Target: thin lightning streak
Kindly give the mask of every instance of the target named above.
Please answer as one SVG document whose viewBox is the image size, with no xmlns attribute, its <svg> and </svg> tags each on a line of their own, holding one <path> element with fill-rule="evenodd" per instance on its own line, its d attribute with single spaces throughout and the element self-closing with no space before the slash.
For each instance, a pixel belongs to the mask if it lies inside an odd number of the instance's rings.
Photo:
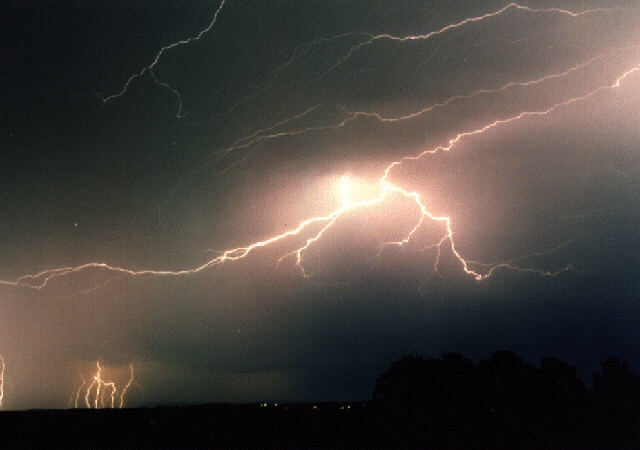
<svg viewBox="0 0 640 450">
<path fill-rule="evenodd" d="M 352 31 L 343 33 L 330 37 L 317 37 L 307 44 L 302 44 L 295 48 L 291 57 L 284 63 L 277 67 L 271 76 L 271 81 L 256 92 L 242 99 L 234 104 L 224 112 L 210 117 L 206 121 L 226 116 L 243 103 L 256 98 L 271 88 L 283 71 L 292 65 L 319 44 L 331 42 L 355 35 L 362 35 L 369 38 L 351 47 L 347 56 L 315 80 L 316 81 L 341 64 L 358 48 L 372 43 L 379 39 L 385 38 L 402 41 L 420 39 L 427 39 L 432 36 L 463 25 L 469 22 L 482 20 L 500 14 L 510 7 L 515 7 L 532 12 L 551 12 L 567 14 L 574 18 L 589 13 L 603 11 L 616 10 L 617 8 L 608 9 L 602 8 L 590 10 L 585 10 L 580 13 L 574 13 L 570 11 L 556 8 L 540 9 L 534 9 L 512 3 L 501 9 L 483 16 L 468 19 L 459 23 L 446 26 L 439 30 L 425 35 L 411 36 L 403 38 L 389 35 L 374 35 L 370 33 L 359 31 Z M 501 38 L 491 38 L 478 44 L 466 48 L 478 47 L 494 39 L 503 41 L 514 45 L 529 39 L 540 33 L 535 33 L 518 39 L 512 40 Z M 181 101 L 179 94 L 169 87 L 165 86 L 172 90 Z M 157 79 L 157 84 L 162 84 Z M 228 168 L 222 171 L 227 172 Z"/>
<path fill-rule="evenodd" d="M 270 76 L 270 80 L 262 87 L 255 92 L 245 97 L 233 104 L 223 112 L 218 114 L 212 115 L 203 120 L 196 122 L 192 122 L 192 124 L 202 123 L 228 116 L 233 111 L 243 104 L 258 97 L 273 87 L 276 81 L 284 71 L 310 51 L 314 47 L 322 43 L 330 42 L 354 35 L 362 35 L 372 37 L 373 35 L 369 33 L 357 31 L 351 31 L 331 37 L 318 37 L 307 43 L 296 47 L 289 59 L 274 69 Z"/>
<path fill-rule="evenodd" d="M 533 8 L 515 3 L 511 3 L 495 11 L 478 16 L 467 18 L 459 22 L 447 25 L 439 29 L 425 34 L 400 37 L 389 34 L 373 35 L 369 33 L 356 31 L 344 33 L 331 37 L 316 38 L 309 43 L 297 47 L 290 58 L 275 71 L 276 78 L 284 70 L 305 54 L 312 48 L 320 43 L 331 41 L 352 35 L 361 34 L 370 38 L 351 47 L 346 54 L 313 81 L 319 80 L 348 60 L 354 52 L 377 41 L 382 39 L 402 42 L 416 40 L 425 40 L 471 23 L 482 21 L 489 18 L 498 16 L 510 9 L 516 9 L 534 13 L 555 13 L 564 14 L 574 18 L 587 14 L 615 10 L 620 8 L 600 8 L 585 10 L 578 13 L 559 8 Z M 148 72 L 156 84 L 168 90 L 177 98 L 178 106 L 176 117 L 183 118 L 183 103 L 181 93 L 168 83 L 158 79 L 154 70 L 164 54 L 171 49 L 198 41 L 213 28 L 217 21 L 219 14 L 223 8 L 226 0 L 221 1 L 208 26 L 199 32 L 196 36 L 178 41 L 162 47 L 158 52 L 151 63 L 129 77 L 119 92 L 108 96 L 99 95 L 104 104 L 126 94 L 132 82 Z M 246 99 L 254 98 L 270 87 L 269 85 L 239 103 L 243 103 Z M 229 111 L 221 115 L 226 115 L 239 104 L 235 104 Z"/>
<path fill-rule="evenodd" d="M 484 275 L 470 268 L 471 262 L 466 260 L 456 248 L 450 217 L 438 217 L 429 212 L 417 192 L 409 192 L 389 181 L 390 174 L 393 169 L 409 161 L 416 161 L 430 154 L 434 154 L 440 151 L 449 151 L 465 137 L 483 134 L 489 130 L 530 117 L 545 116 L 559 109 L 588 99 L 602 92 L 619 88 L 622 82 L 640 70 L 640 64 L 623 73 L 610 85 L 601 86 L 585 94 L 553 105 L 543 110 L 522 112 L 510 117 L 496 120 L 482 127 L 469 131 L 461 132 L 448 141 L 448 145 L 428 149 L 414 156 L 406 156 L 389 164 L 378 181 L 382 189 L 380 196 L 370 200 L 358 202 L 348 202 L 329 214 L 310 218 L 303 221 L 295 228 L 261 241 L 255 242 L 247 246 L 226 250 L 216 257 L 195 268 L 176 271 L 160 270 L 133 270 L 98 262 L 93 262 L 73 267 L 65 267 L 45 270 L 35 274 L 23 275 L 15 281 L 0 281 L 0 285 L 29 288 L 43 290 L 51 280 L 84 271 L 91 268 L 102 269 L 131 276 L 179 276 L 195 274 L 216 265 L 244 258 L 256 249 L 265 247 L 289 237 L 298 235 L 310 225 L 321 223 L 326 224 L 313 236 L 306 239 L 305 245 L 281 257 L 279 262 L 292 255 L 296 255 L 296 264 L 307 278 L 302 262 L 303 252 L 320 239 L 336 222 L 345 212 L 382 203 L 389 193 L 395 192 L 414 200 L 422 214 L 420 219 L 407 238 L 400 242 L 408 242 L 413 235 L 426 218 L 445 224 L 446 234 L 438 243 L 438 256 L 435 267 L 439 264 L 442 244 L 449 242 L 451 251 L 461 264 L 464 272 L 479 281 L 487 278 L 499 268 L 505 268 L 530 272 L 534 269 L 520 269 L 510 263 L 501 263 L 494 266 Z M 542 275 L 554 275 L 558 273 L 536 271 Z M 87 398 L 90 390 L 95 384 L 95 380 L 87 391 Z M 101 373 L 99 368 L 97 376 Z"/>
<path fill-rule="evenodd" d="M 258 130 L 250 135 L 238 139 L 230 146 L 216 152 L 213 159 L 207 166 L 215 164 L 233 152 L 245 149 L 259 143 L 285 137 L 292 137 L 314 132 L 340 129 L 361 117 L 373 118 L 383 123 L 392 123 L 412 119 L 432 112 L 460 100 L 467 100 L 483 95 L 500 93 L 516 87 L 527 87 L 541 84 L 548 81 L 565 77 L 592 64 L 608 55 L 608 53 L 602 53 L 564 71 L 550 74 L 531 80 L 510 82 L 496 88 L 485 88 L 474 91 L 468 94 L 457 94 L 440 102 L 429 105 L 420 110 L 404 115 L 388 117 L 376 112 L 360 111 L 350 111 L 343 107 L 339 108 L 345 113 L 346 117 L 334 124 L 302 128 L 297 130 L 273 132 L 272 131 L 283 125 L 305 117 L 318 109 L 323 105 L 316 105 L 300 113 L 285 119 L 268 127 Z M 229 171 L 231 167 L 246 159 L 247 155 L 231 164 L 218 173 L 221 174 Z M 635 48 L 639 46 L 629 46 L 631 47 L 615 48 L 616 51 Z"/>
<path fill-rule="evenodd" d="M 314 39 L 310 42 L 306 44 L 303 44 L 295 48 L 293 54 L 290 59 L 283 64 L 279 70 L 280 72 L 291 65 L 298 60 L 307 53 L 314 47 L 322 43 L 330 42 L 354 35 L 363 35 L 371 39 L 375 36 L 370 33 L 358 31 L 352 31 L 350 32 L 343 33 L 330 37 L 319 37 Z M 297 50 L 302 49 L 299 51 Z"/>
<path fill-rule="evenodd" d="M 208 164 L 214 164 L 228 154 L 234 151 L 246 148 L 264 140 L 277 138 L 282 136 L 282 133 L 272 134 L 264 134 L 296 120 L 301 119 L 316 111 L 324 105 L 316 105 L 300 113 L 284 119 L 274 124 L 256 131 L 249 135 L 237 139 L 233 144 L 228 147 L 218 151 L 214 155 L 214 159 Z"/>
<path fill-rule="evenodd" d="M 0 355 L 0 362 L 1 366 L 0 371 L 0 408 L 2 408 L 3 404 L 4 395 L 4 391 L 5 369 L 5 361 L 2 355 Z"/>
<path fill-rule="evenodd" d="M 475 265 L 489 269 L 487 273 L 483 275 L 481 279 L 487 278 L 494 274 L 498 270 L 502 268 L 522 272 L 538 273 L 544 276 L 555 276 L 567 271 L 571 270 L 579 272 L 585 272 L 581 270 L 577 270 L 573 265 L 568 264 L 556 271 L 547 271 L 529 268 L 524 268 L 520 266 L 516 265 L 516 263 L 535 257 L 545 256 L 567 247 L 571 244 L 577 241 L 577 239 L 572 239 L 557 246 L 547 250 L 532 253 L 506 262 L 495 263 L 489 264 L 470 260 L 466 260 L 469 265 Z"/>
<path fill-rule="evenodd" d="M 314 39 L 310 43 L 301 45 L 295 48 L 293 54 L 286 62 L 276 69 L 274 78 L 318 44 L 332 41 L 359 34 L 370 38 L 353 46 L 341 60 L 320 76 L 320 78 L 327 74 L 348 59 L 352 53 L 365 45 L 369 45 L 380 39 L 387 39 L 399 41 L 424 40 L 470 23 L 481 21 L 499 15 L 512 8 L 523 10 L 534 13 L 546 12 L 551 13 L 560 13 L 575 17 L 590 13 L 613 10 L 602 8 L 587 10 L 578 13 L 558 8 L 532 8 L 514 3 L 510 3 L 504 7 L 496 11 L 479 16 L 465 19 L 459 22 L 447 25 L 438 30 L 422 35 L 400 37 L 387 34 L 375 35 L 365 32 L 355 31 L 344 33 L 331 37 L 322 37 Z M 403 120 L 403 117 L 393 118 L 383 118 L 375 113 L 354 113 L 344 121 L 335 126 L 309 128 L 295 132 L 286 132 L 264 135 L 264 133 L 293 120 L 304 116 L 320 106 L 315 106 L 305 112 L 291 117 L 236 141 L 229 147 L 216 152 L 214 159 L 205 166 L 213 165 L 232 151 L 246 148 L 258 142 L 288 136 L 294 136 L 308 132 L 319 131 L 344 126 L 346 122 L 361 116 L 375 117 L 383 121 Z M 148 71 L 157 84 L 169 90 L 176 96 L 179 103 L 177 117 L 182 117 L 183 104 L 180 92 L 167 83 L 158 79 L 153 70 L 165 52 L 173 48 L 199 40 L 213 28 L 226 0 L 222 0 L 209 25 L 195 37 L 179 41 L 161 48 L 151 64 L 129 78 L 120 92 L 107 97 L 101 97 L 105 103 L 125 94 L 131 82 Z M 417 116 L 434 108 L 443 106 L 457 99 L 470 98 L 469 96 L 456 96 L 441 104 L 436 105 L 414 114 Z M 270 87 L 270 84 L 255 94 L 232 106 L 223 116 L 227 114 L 242 102 L 255 97 Z M 219 175 L 226 172 L 246 158 L 246 157 L 232 163 L 227 167 L 220 171 Z M 475 93 L 475 95 L 491 92 L 491 90 L 486 90 Z M 505 86 L 501 89 L 506 89 L 511 86 Z"/>
<path fill-rule="evenodd" d="M 86 384 L 86 379 L 82 376 L 81 375 L 82 383 L 78 388 L 76 392 L 74 406 L 76 408 L 78 408 L 79 402 L 80 397 L 82 389 Z"/>
<path fill-rule="evenodd" d="M 527 87 L 543 83 L 550 80 L 561 78 L 586 67 L 598 60 L 603 58 L 607 54 L 603 53 L 592 58 L 582 63 L 572 67 L 562 72 L 554 73 L 532 80 L 507 83 L 497 88 L 491 89 L 480 89 L 468 94 L 459 94 L 451 97 L 439 103 L 435 103 L 415 112 L 406 115 L 393 117 L 386 117 L 374 112 L 364 112 L 360 111 L 352 113 L 354 118 L 359 116 L 372 117 L 381 122 L 396 122 L 414 118 L 425 114 L 448 105 L 456 101 L 466 99 L 471 99 L 482 95 L 500 93 L 514 87 Z"/>
<path fill-rule="evenodd" d="M 156 75 L 152 68 L 150 67 L 149 72 L 155 83 L 160 86 L 165 88 L 174 94 L 178 102 L 178 106 L 177 110 L 176 117 L 182 118 L 182 112 L 183 106 L 182 97 L 179 91 L 166 82 L 159 80 Z"/>
<path fill-rule="evenodd" d="M 105 97 L 100 96 L 105 103 L 125 95 L 131 83 L 138 78 L 149 72 L 156 84 L 171 91 L 178 98 L 179 106 L 176 116 L 182 118 L 182 99 L 180 93 L 174 88 L 167 83 L 159 80 L 156 76 L 153 70 L 160 60 L 165 52 L 172 49 L 180 46 L 189 44 L 193 42 L 198 41 L 213 28 L 224 5 L 226 0 L 221 1 L 211 21 L 208 26 L 199 32 L 196 36 L 186 39 L 178 41 L 162 47 L 157 53 L 152 63 L 142 69 L 128 78 L 120 91 L 114 94 Z"/>
<path fill-rule="evenodd" d="M 222 160 L 232 152 L 250 147 L 258 142 L 281 137 L 281 135 L 270 135 L 264 134 L 280 127 L 307 116 L 322 107 L 324 105 L 316 105 L 302 112 L 286 118 L 267 127 L 258 130 L 246 136 L 237 139 L 229 146 L 217 151 L 210 156 L 208 162 L 190 172 L 186 177 L 186 179 L 173 189 L 171 196 L 158 207 L 158 210 L 171 201 L 180 189 L 198 174 Z M 232 162 L 222 169 L 217 172 L 218 176 L 230 171 L 233 167 L 246 159 L 249 155 L 246 155 L 241 158 Z"/>
<path fill-rule="evenodd" d="M 479 22 L 502 14 L 511 9 L 515 9 L 525 11 L 531 13 L 554 13 L 567 15 L 573 18 L 593 13 L 618 10 L 621 8 L 600 8 L 585 10 L 578 13 L 559 8 L 533 8 L 512 2 L 501 8 L 495 11 L 478 16 L 468 18 L 422 35 L 397 36 L 385 33 L 376 35 L 351 47 L 341 58 L 312 81 L 319 81 L 347 61 L 355 52 L 380 40 L 387 40 L 401 42 L 421 40 L 427 40 L 431 38 L 475 22 Z"/>
<path fill-rule="evenodd" d="M 122 390 L 120 394 L 119 401 L 119 408 L 122 409 L 124 405 L 125 400 L 125 396 L 128 390 L 134 381 L 134 372 L 133 365 L 131 364 L 129 365 L 130 371 L 130 377 L 127 383 Z"/>
<path fill-rule="evenodd" d="M 84 397 L 85 406 L 90 409 L 95 409 L 107 407 L 112 408 L 118 407 L 120 409 L 124 408 L 126 395 L 132 384 L 140 385 L 134 379 L 134 369 L 132 364 L 129 365 L 130 373 L 130 377 L 118 396 L 118 388 L 115 382 L 103 379 L 103 368 L 97 360 L 96 362 L 96 371 L 92 377 L 92 381 L 86 389 Z M 76 391 L 75 404 L 75 408 L 78 408 L 79 401 L 82 390 L 87 383 L 83 376 L 82 378 L 83 383 Z M 109 403 L 105 402 L 105 398 L 107 391 L 110 399 Z"/>
<path fill-rule="evenodd" d="M 488 268 L 502 264 L 512 264 L 528 259 L 536 257 L 545 256 L 567 247 L 575 242 L 579 239 L 575 238 L 564 242 L 552 248 L 545 250 L 532 253 L 512 260 L 505 263 L 504 262 L 490 263 L 484 263 L 476 261 L 471 260 L 467 260 L 469 264 L 472 264 Z"/>
<path fill-rule="evenodd" d="M 388 177 L 390 170 L 406 161 L 413 160 L 418 160 L 428 154 L 433 154 L 442 151 L 448 151 L 464 137 L 482 134 L 493 128 L 529 117 L 536 116 L 544 116 L 560 108 L 579 102 L 583 101 L 603 91 L 619 88 L 622 81 L 640 70 L 640 64 L 627 71 L 617 78 L 613 84 L 599 87 L 588 93 L 556 104 L 544 110 L 536 111 L 526 111 L 512 117 L 497 120 L 475 130 L 460 133 L 450 140 L 448 146 L 439 146 L 432 149 L 425 150 L 416 156 L 408 156 L 392 163 L 385 169 L 384 180 Z"/>
<path fill-rule="evenodd" d="M 352 31 L 339 34 L 332 37 L 319 37 L 306 44 L 302 44 L 295 48 L 292 55 L 287 61 L 276 68 L 271 76 L 271 81 L 256 92 L 242 99 L 231 106 L 225 112 L 211 116 L 204 120 L 199 122 L 193 122 L 192 124 L 200 123 L 226 116 L 242 104 L 259 96 L 270 89 L 283 71 L 292 65 L 319 44 L 330 42 L 355 35 L 362 35 L 371 39 L 375 36 L 370 33 L 359 31 Z M 215 153 L 218 157 L 211 162 L 207 166 L 216 162 L 228 153 L 233 150 L 247 147 L 244 145 L 240 146 L 243 141 L 247 141 L 257 137 L 256 141 L 250 143 L 249 146 L 261 139 L 257 136 L 263 133 L 274 129 L 293 120 L 301 118 L 323 105 L 317 105 L 301 113 L 285 119 L 270 126 L 257 131 L 248 136 L 238 139 L 230 146 Z M 505 42 L 509 44 L 516 45 L 543 33 L 538 32 L 514 40 L 497 37 L 490 38 L 482 42 L 464 48 L 472 48 L 484 45 L 493 40 L 497 40 Z M 429 60 L 433 58 L 443 44 L 440 44 Z M 230 167 L 226 167 L 219 174 L 227 172 Z M 232 163 L 234 166 L 237 162 Z"/>
<path fill-rule="evenodd" d="M 97 410 L 98 406 L 98 401 L 102 384 L 101 373 L 102 373 L 102 369 L 99 363 L 100 362 L 96 362 L 98 370 L 97 371 L 95 376 L 94 374 L 93 380 L 94 380 L 87 391 L 87 395 L 86 398 L 88 399 L 90 392 L 92 386 L 96 385 L 96 388 L 95 401 L 94 405 Z"/>
</svg>

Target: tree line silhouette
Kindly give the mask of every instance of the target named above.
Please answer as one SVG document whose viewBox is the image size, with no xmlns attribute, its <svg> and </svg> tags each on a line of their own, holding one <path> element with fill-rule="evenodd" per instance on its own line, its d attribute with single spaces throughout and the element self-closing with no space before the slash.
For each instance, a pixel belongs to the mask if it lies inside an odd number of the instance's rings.
<svg viewBox="0 0 640 450">
<path fill-rule="evenodd" d="M 514 353 L 500 350 L 477 364 L 457 353 L 446 353 L 437 359 L 426 359 L 416 356 L 408 356 L 394 363 L 377 379 L 372 401 L 385 415 L 384 423 L 392 433 L 400 434 L 407 441 L 458 444 L 526 446 L 567 445 L 630 447 L 640 445 L 640 378 L 631 371 L 627 363 L 611 357 L 601 362 L 600 370 L 593 373 L 593 384 L 590 388 L 579 378 L 577 369 L 556 358 L 543 358 L 538 367 L 527 363 Z"/>
</svg>

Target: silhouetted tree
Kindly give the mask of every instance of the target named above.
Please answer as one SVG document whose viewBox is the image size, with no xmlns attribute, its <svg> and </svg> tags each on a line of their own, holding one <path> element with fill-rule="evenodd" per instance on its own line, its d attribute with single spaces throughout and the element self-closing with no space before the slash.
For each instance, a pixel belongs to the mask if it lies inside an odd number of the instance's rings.
<svg viewBox="0 0 640 450">
<path fill-rule="evenodd" d="M 373 400 L 386 412 L 385 426 L 403 430 L 404 442 L 413 442 L 423 437 L 428 440 L 464 440 L 464 433 L 474 416 L 476 388 L 474 363 L 455 353 L 445 353 L 441 359 L 424 359 L 413 356 L 406 357 L 395 363 L 377 380 Z"/>
<path fill-rule="evenodd" d="M 544 389 L 549 395 L 553 396 L 553 400 L 558 401 L 565 401 L 584 395 L 586 388 L 585 383 L 579 378 L 577 369 L 556 358 L 542 358 L 540 365 Z"/>
<path fill-rule="evenodd" d="M 480 384 L 483 395 L 483 404 L 485 411 L 503 418 L 512 418 L 530 416 L 537 407 L 541 386 L 541 377 L 538 370 L 531 365 L 526 363 L 514 353 L 506 351 L 497 351 L 489 359 L 479 362 L 477 370 Z"/>
<path fill-rule="evenodd" d="M 580 431 L 586 427 L 587 397 L 586 384 L 579 378 L 577 369 L 556 358 L 543 358 L 540 363 L 541 387 L 540 396 L 538 400 L 538 409 L 544 429 L 549 436 L 554 436 L 557 443 L 565 442 L 567 446 L 571 443 L 576 444 L 582 437 Z"/>
<path fill-rule="evenodd" d="M 395 363 L 377 379 L 373 402 L 382 407 L 383 425 L 400 431 L 399 436 L 418 436 L 422 445 L 445 443 L 455 446 L 471 442 L 480 446 L 502 445 L 510 447 L 547 445 L 565 447 L 597 446 L 632 447 L 640 445 L 640 378 L 631 372 L 627 364 L 615 358 L 609 358 L 602 362 L 600 372 L 593 373 L 594 388 L 590 391 L 579 377 L 577 369 L 556 358 L 542 358 L 539 368 L 527 363 L 510 351 L 498 351 L 476 365 L 471 361 L 456 353 L 444 353 L 440 359 L 425 359 L 415 356 L 406 357 Z"/>
<path fill-rule="evenodd" d="M 438 398 L 438 403 L 442 410 L 451 416 L 456 417 L 469 414 L 476 408 L 477 384 L 474 364 L 471 360 L 464 358 L 458 353 L 445 353 L 438 362 L 440 366 L 440 375 L 438 383 L 434 383 L 432 395 L 434 398 Z"/>
<path fill-rule="evenodd" d="M 407 356 L 398 361 L 393 363 L 389 369 L 377 379 L 373 397 L 375 402 L 381 405 L 394 408 L 403 407 L 407 407 L 416 402 L 416 398 L 421 397 L 421 392 L 424 388 L 424 382 L 426 375 L 425 364 L 425 360 L 416 356 Z"/>
<path fill-rule="evenodd" d="M 419 409 L 429 415 L 449 415 L 469 411 L 472 407 L 472 399 L 475 389 L 475 368 L 473 362 L 455 353 L 445 353 L 441 359 L 424 359 L 414 356 L 408 356 L 395 363 L 377 380 L 374 395 L 374 402 L 389 407 L 402 407 L 415 410 Z"/>
<path fill-rule="evenodd" d="M 613 443 L 617 446 L 630 446 L 640 441 L 640 434 L 638 427 L 640 423 L 640 379 L 629 368 L 627 363 L 614 357 L 610 357 L 601 362 L 601 371 L 593 373 L 593 391 L 596 420 L 601 426 L 600 431 L 601 435 L 606 436 L 607 443 Z"/>
<path fill-rule="evenodd" d="M 622 362 L 614 357 L 610 357 L 601 362 L 601 371 L 593 374 L 594 393 L 602 400 L 617 406 L 615 408 L 636 406 L 640 400 L 640 378 L 631 372 L 626 362 Z"/>
</svg>

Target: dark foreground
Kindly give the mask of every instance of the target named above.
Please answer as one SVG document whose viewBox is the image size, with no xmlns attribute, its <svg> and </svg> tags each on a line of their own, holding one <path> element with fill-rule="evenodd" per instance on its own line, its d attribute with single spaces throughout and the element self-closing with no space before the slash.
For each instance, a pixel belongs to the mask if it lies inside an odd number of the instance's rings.
<svg viewBox="0 0 640 450">
<path fill-rule="evenodd" d="M 119 410 L 89 410 L 0 412 L 0 448 L 300 448 L 640 448 L 640 377 L 634 374 L 625 362 L 612 357 L 602 361 L 600 371 L 593 373 L 593 387 L 589 387 L 578 377 L 577 369 L 555 358 L 543 358 L 538 367 L 528 364 L 515 354 L 507 351 L 499 351 L 477 364 L 455 353 L 446 353 L 438 360 L 409 356 L 394 363 L 377 379 L 372 402 L 289 404 L 178 406 Z"/>
<path fill-rule="evenodd" d="M 119 410 L 89 410 L 0 412 L 0 448 L 195 448 L 262 448 L 386 448 L 429 447 L 452 448 L 468 447 L 485 448 L 489 447 L 536 448 L 562 447 L 566 448 L 637 447 L 637 436 L 617 432 L 594 423 L 559 423 L 552 419 L 530 422 L 524 417 L 475 417 L 468 420 L 450 421 L 422 414 L 418 411 L 388 411 L 369 403 L 354 403 L 334 404 L 321 403 L 271 406 L 243 405 L 222 405 L 150 408 Z"/>
</svg>

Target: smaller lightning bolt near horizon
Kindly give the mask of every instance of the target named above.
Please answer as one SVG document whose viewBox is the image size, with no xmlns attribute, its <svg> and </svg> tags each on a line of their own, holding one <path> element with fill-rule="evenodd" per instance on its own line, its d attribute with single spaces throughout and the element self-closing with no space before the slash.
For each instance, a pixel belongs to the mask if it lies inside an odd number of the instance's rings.
<svg viewBox="0 0 640 450">
<path fill-rule="evenodd" d="M 4 358 L 0 353 L 0 405 L 0 409 L 3 407 L 4 393 L 5 369 L 5 362 Z"/>
<path fill-rule="evenodd" d="M 117 408 L 122 409 L 125 405 L 126 395 L 132 385 L 134 384 L 138 385 L 134 378 L 134 369 L 132 364 L 129 365 L 129 378 L 125 385 L 119 390 L 116 383 L 108 378 L 104 374 L 104 370 L 99 361 L 96 361 L 96 370 L 90 379 L 90 383 L 81 375 L 82 383 L 76 390 L 74 406 L 76 409 L 80 407 L 81 396 L 84 388 L 84 406 L 89 409 L 112 408 Z"/>
<path fill-rule="evenodd" d="M 75 396 L 75 401 L 73 404 L 75 408 L 78 408 L 79 406 L 80 397 L 82 390 L 86 384 L 87 382 L 83 375 L 80 376 L 82 383 L 77 389 Z"/>
</svg>

